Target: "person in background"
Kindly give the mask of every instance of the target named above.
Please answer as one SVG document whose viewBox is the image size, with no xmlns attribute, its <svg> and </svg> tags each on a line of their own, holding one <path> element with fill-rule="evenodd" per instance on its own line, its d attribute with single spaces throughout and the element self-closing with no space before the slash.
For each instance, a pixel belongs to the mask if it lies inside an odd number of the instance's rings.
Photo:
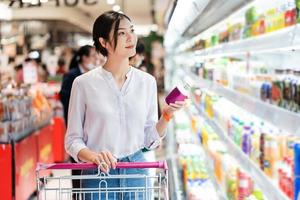
<svg viewBox="0 0 300 200">
<path fill-rule="evenodd" d="M 56 75 L 60 75 L 63 76 L 66 72 L 66 64 L 64 59 L 63 58 L 59 58 L 58 61 L 58 67 L 56 73 Z"/>
<path fill-rule="evenodd" d="M 143 43 L 142 44 L 141 40 L 138 40 L 136 47 L 136 54 L 132 57 L 129 58 L 129 63 L 130 65 L 139 69 L 145 72 L 147 72 L 147 70 L 146 66 L 143 65 L 145 51 L 145 47 Z"/>
<path fill-rule="evenodd" d="M 68 117 L 68 113 L 69 103 L 73 82 L 75 78 L 83 74 L 96 67 L 96 65 L 98 61 L 98 56 L 96 52 L 94 47 L 89 45 L 85 45 L 85 46 L 80 47 L 76 54 L 72 60 L 71 64 L 73 65 L 69 72 L 64 75 L 61 90 L 59 94 L 60 94 L 60 99 L 63 105 L 65 122 L 67 125 Z M 80 188 L 80 181 L 78 180 L 72 180 L 73 188 Z M 72 170 L 72 175 L 80 175 L 81 170 Z M 71 156 L 71 162 L 75 162 L 73 158 Z M 74 195 L 73 196 L 73 200 L 74 199 L 78 198 Z"/>
</svg>

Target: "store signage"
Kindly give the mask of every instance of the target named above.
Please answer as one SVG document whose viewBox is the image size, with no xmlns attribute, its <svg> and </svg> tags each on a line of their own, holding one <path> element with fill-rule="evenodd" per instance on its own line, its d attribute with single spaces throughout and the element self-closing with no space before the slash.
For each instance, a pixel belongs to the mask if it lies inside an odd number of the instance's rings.
<svg viewBox="0 0 300 200">
<path fill-rule="evenodd" d="M 50 0 L 46 3 L 40 3 L 43 1 L 39 0 L 36 0 L 37 3 L 33 4 L 29 3 L 25 3 L 21 0 L 10 0 L 9 7 L 17 7 L 21 8 L 30 7 L 41 7 L 46 4 L 52 4 L 54 3 L 56 7 L 65 6 L 70 7 L 74 7 L 82 3 L 85 5 L 93 5 L 97 4 L 100 0 Z"/>
</svg>

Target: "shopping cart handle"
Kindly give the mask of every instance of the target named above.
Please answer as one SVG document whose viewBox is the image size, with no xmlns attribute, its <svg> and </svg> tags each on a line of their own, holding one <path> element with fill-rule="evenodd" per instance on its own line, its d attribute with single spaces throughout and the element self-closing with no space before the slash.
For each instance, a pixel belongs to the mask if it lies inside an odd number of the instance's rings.
<svg viewBox="0 0 300 200">
<path fill-rule="evenodd" d="M 54 163 L 50 164 L 38 163 L 37 166 L 36 170 L 38 171 L 42 170 L 59 169 L 72 169 L 85 170 L 98 168 L 99 167 L 95 164 L 91 163 Z M 168 168 L 167 162 L 165 161 L 159 161 L 157 162 L 118 162 L 116 165 L 116 167 L 121 169 L 130 168 L 158 168 L 167 170 Z"/>
</svg>

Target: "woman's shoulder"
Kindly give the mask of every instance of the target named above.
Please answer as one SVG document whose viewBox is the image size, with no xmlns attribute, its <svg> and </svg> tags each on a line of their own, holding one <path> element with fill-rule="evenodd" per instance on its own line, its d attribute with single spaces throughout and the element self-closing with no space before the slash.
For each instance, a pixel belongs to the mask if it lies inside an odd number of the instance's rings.
<svg viewBox="0 0 300 200">
<path fill-rule="evenodd" d="M 155 77 L 148 73 L 134 67 L 132 67 L 133 72 L 137 77 L 138 78 L 145 81 L 155 81 Z"/>
</svg>

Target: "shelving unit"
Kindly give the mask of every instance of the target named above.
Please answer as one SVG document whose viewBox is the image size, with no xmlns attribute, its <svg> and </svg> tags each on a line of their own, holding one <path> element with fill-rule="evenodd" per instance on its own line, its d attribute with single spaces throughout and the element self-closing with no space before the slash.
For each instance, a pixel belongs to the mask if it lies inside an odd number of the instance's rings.
<svg viewBox="0 0 300 200">
<path fill-rule="evenodd" d="M 241 166 L 253 179 L 258 186 L 263 192 L 266 197 L 270 200 L 289 200 L 289 198 L 279 190 L 271 180 L 252 162 L 238 147 L 226 134 L 225 132 L 218 124 L 214 119 L 210 119 L 205 112 L 202 111 L 201 108 L 194 103 L 194 104 L 199 112 L 200 115 L 204 117 L 205 120 L 213 129 L 224 143 L 226 146 L 229 152 L 238 162 Z"/>
<path fill-rule="evenodd" d="M 214 92 L 219 95 L 224 97 L 234 103 L 240 107 L 272 124 L 281 129 L 287 131 L 292 134 L 296 136 L 300 136 L 300 125 L 299 123 L 300 119 L 300 115 L 281 108 L 264 102 L 244 94 L 242 94 L 231 89 L 225 87 L 217 83 L 213 83 L 212 81 L 201 79 L 194 74 L 190 72 L 186 72 L 193 80 L 197 87 L 202 88 L 206 88 L 206 89 Z"/>
<path fill-rule="evenodd" d="M 300 41 L 296 38 L 300 33 L 300 25 L 295 25 L 290 27 L 289 27 L 269 33 L 254 37 L 222 44 L 212 47 L 206 49 L 200 50 L 193 52 L 197 58 L 210 58 L 226 56 L 238 55 L 242 55 L 246 56 L 248 54 L 253 55 L 251 54 L 256 54 L 273 52 L 277 52 L 289 50 L 291 51 L 296 50 L 300 50 Z"/>
<path fill-rule="evenodd" d="M 270 104 L 259 99 L 224 86 L 216 82 L 202 79 L 192 71 L 196 68 L 204 66 L 204 70 L 199 72 L 210 73 L 209 77 L 214 77 L 216 71 L 216 80 L 224 73 L 225 80 L 231 83 L 231 76 L 226 77 L 226 73 L 232 73 L 232 69 L 235 65 L 229 67 L 233 67 L 225 70 L 226 65 L 220 65 L 221 70 L 217 69 L 219 63 L 221 59 L 217 59 L 215 63 L 211 59 L 228 57 L 234 58 L 247 64 L 241 66 L 237 65 L 244 75 L 258 73 L 258 69 L 251 69 L 252 65 L 256 67 L 253 63 L 258 62 L 262 63 L 264 69 L 271 67 L 267 71 L 270 78 L 276 69 L 290 70 L 294 71 L 295 76 L 290 79 L 300 82 L 297 77 L 297 73 L 299 69 L 300 41 L 300 23 L 283 28 L 288 23 L 285 20 L 285 25 L 277 26 L 273 24 L 275 28 L 265 30 L 270 32 L 258 35 L 252 30 L 251 37 L 219 44 L 219 41 L 210 42 L 216 37 L 217 38 L 226 31 L 231 33 L 230 28 L 246 19 L 246 12 L 252 7 L 259 7 L 264 2 L 259 0 L 245 1 L 240 0 L 238 1 L 210 1 L 194 22 L 184 26 L 186 29 L 181 35 L 177 41 L 173 41 L 173 46 L 167 45 L 166 70 L 167 68 L 166 84 L 168 89 L 172 89 L 174 85 L 179 84 L 183 81 L 195 88 L 198 88 L 215 93 L 262 120 L 271 124 L 280 130 L 278 132 L 286 133 L 293 136 L 300 137 L 300 114 L 293 112 L 277 106 Z M 216 119 L 209 117 L 199 106 L 194 103 L 200 115 L 204 118 L 206 123 L 210 126 L 223 142 L 228 150 L 228 153 L 236 159 L 243 170 L 249 174 L 259 189 L 261 189 L 266 198 L 270 200 L 287 200 L 289 199 L 274 181 L 265 174 L 232 140 Z M 276 23 L 272 20 L 268 19 L 272 14 L 266 13 L 272 10 L 286 13 L 292 10 L 286 11 L 287 5 L 280 3 L 281 8 L 274 1 L 274 5 L 264 5 L 261 7 L 265 17 L 263 23 Z M 271 85 L 273 81 L 281 80 L 278 74 L 275 79 L 259 79 L 258 83 L 255 87 L 255 96 L 259 94 L 260 85 L 266 82 Z M 241 24 L 242 28 L 236 30 L 236 35 L 241 33 L 237 31 L 247 31 L 249 27 Z M 262 21 L 256 20 L 247 24 L 253 28 Z M 214 44 L 215 46 L 199 50 L 189 50 L 206 47 Z M 229 37 L 228 41 L 246 36 Z M 282 75 L 286 78 L 290 78 L 287 73 Z M 213 164 L 209 163 L 210 169 Z M 218 185 L 213 185 L 215 186 L 218 191 Z M 294 187 L 291 183 L 290 188 Z M 216 63 L 216 67 L 212 65 Z M 166 38 L 167 41 L 171 38 Z"/>
<path fill-rule="evenodd" d="M 214 166 L 213 161 L 208 154 L 202 147 L 200 143 L 199 145 L 205 154 L 205 158 L 203 159 L 207 160 L 207 168 L 209 175 L 209 177 L 213 184 L 215 189 L 216 189 L 218 196 L 219 200 L 227 200 L 227 198 L 224 192 L 218 183 L 214 174 Z M 192 117 L 190 111 L 187 111 L 188 114 L 190 118 Z M 197 138 L 194 139 L 197 140 Z"/>
</svg>

